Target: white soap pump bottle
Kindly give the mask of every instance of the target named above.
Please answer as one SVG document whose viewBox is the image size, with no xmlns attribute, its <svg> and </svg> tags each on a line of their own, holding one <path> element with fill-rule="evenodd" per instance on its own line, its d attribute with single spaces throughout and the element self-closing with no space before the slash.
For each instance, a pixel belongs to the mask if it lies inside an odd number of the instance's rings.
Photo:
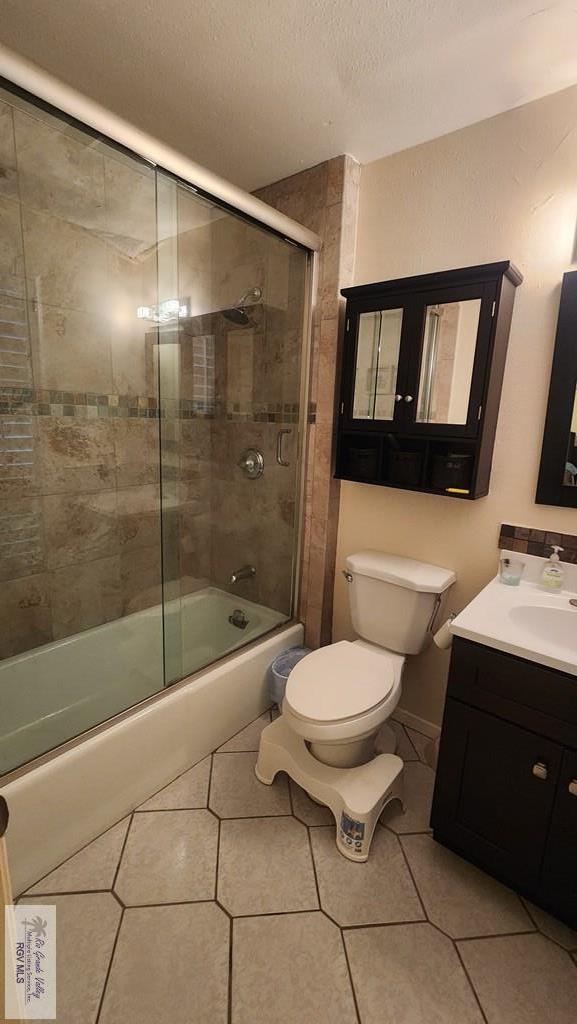
<svg viewBox="0 0 577 1024">
<path fill-rule="evenodd" d="M 541 576 L 541 586 L 548 590 L 560 591 L 563 587 L 565 572 L 559 557 L 559 552 L 563 551 L 562 547 L 556 545 L 552 545 L 552 553 L 550 557 L 546 562 L 543 568 Z"/>
</svg>

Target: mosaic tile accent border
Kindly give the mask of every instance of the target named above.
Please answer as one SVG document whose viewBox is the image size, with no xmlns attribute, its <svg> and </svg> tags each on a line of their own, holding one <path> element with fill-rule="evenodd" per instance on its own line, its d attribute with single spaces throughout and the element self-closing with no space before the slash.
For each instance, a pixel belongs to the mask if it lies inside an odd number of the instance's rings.
<svg viewBox="0 0 577 1024">
<path fill-rule="evenodd" d="M 299 407 L 297 403 L 221 403 L 204 399 L 193 399 L 165 400 L 160 405 L 157 397 L 149 396 L 60 391 L 37 388 L 4 386 L 0 388 L 0 415 L 16 413 L 39 417 L 116 418 L 140 418 L 151 419 L 171 417 L 183 419 L 202 418 L 223 418 L 227 420 L 276 423 L 299 422 Z M 309 422 L 314 422 L 316 417 L 316 403 L 309 403 Z"/>
<path fill-rule="evenodd" d="M 252 402 L 236 403 L 227 402 L 225 415 L 227 420 L 265 422 L 298 422 L 299 416 L 299 403 L 256 403 Z M 309 403 L 309 423 L 316 413 L 316 407 L 315 403 Z"/>
<path fill-rule="evenodd" d="M 500 529 L 499 542 L 499 548 L 511 550 L 546 558 L 551 554 L 551 545 L 560 545 L 563 549 L 561 560 L 570 563 L 577 564 L 577 536 L 506 524 L 502 524 Z"/>
</svg>

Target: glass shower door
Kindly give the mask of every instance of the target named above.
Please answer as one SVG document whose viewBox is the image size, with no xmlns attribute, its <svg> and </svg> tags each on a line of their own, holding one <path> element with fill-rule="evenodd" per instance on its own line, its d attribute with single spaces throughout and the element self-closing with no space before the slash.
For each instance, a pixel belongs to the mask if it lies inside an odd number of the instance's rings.
<svg viewBox="0 0 577 1024">
<path fill-rule="evenodd" d="M 136 310 L 156 302 L 156 239 L 155 172 L 148 164 L 5 89 L 0 93 L 0 774 L 25 763 L 163 689 L 164 682 L 157 389 L 155 362 L 156 332 L 145 327 Z"/>
<path fill-rule="evenodd" d="M 157 177 L 159 299 L 157 309 L 161 430 L 165 668 L 167 682 L 186 676 L 279 625 L 292 616 L 298 526 L 299 425 L 304 312 L 309 256 L 304 250 L 199 196 L 194 190 L 161 173 Z"/>
</svg>

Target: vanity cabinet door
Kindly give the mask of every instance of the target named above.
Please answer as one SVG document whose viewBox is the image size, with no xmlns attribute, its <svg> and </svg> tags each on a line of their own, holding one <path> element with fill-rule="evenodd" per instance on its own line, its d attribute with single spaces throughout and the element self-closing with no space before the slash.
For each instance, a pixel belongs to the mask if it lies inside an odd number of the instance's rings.
<svg viewBox="0 0 577 1024">
<path fill-rule="evenodd" d="M 436 838 L 502 879 L 521 888 L 533 888 L 538 881 L 561 762 L 562 748 L 553 742 L 449 697 L 446 705 L 432 813 L 432 824 Z"/>
<path fill-rule="evenodd" d="M 541 885 L 543 896 L 552 907 L 575 927 L 577 927 L 577 752 L 566 751 L 563 758 L 543 867 Z"/>
</svg>

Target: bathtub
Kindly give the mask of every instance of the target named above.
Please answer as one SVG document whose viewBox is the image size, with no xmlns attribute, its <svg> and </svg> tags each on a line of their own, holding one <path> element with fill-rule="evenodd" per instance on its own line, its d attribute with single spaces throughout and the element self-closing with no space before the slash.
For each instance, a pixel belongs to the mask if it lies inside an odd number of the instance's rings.
<svg viewBox="0 0 577 1024">
<path fill-rule="evenodd" d="M 210 587 L 165 605 L 165 626 L 180 623 L 176 660 L 186 678 L 159 691 L 163 654 L 163 613 L 160 605 L 9 659 L 0 664 L 0 705 L 2 709 L 0 759 L 5 768 L 62 744 L 66 745 L 27 768 L 8 775 L 0 788 L 11 810 L 7 841 L 14 889 L 17 894 L 261 713 L 268 704 L 265 673 L 273 657 L 284 648 L 302 643 L 303 631 L 301 624 L 280 625 L 286 620 L 280 613 Z M 239 609 L 248 621 L 244 629 L 229 622 L 229 616 Z"/>
</svg>

